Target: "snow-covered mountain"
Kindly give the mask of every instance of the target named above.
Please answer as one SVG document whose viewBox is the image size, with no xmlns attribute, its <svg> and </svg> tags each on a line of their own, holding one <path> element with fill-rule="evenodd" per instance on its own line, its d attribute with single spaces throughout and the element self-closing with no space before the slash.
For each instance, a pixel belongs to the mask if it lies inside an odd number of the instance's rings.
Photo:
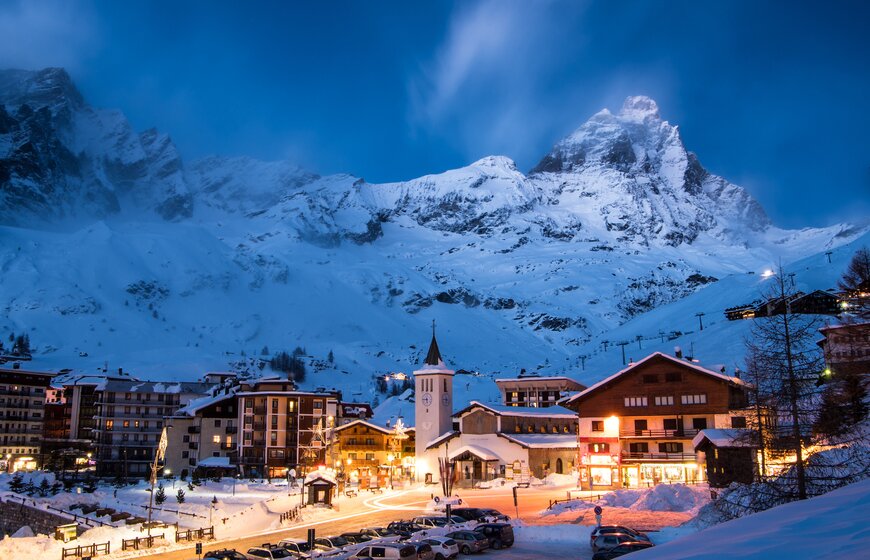
<svg viewBox="0 0 870 560">
<path fill-rule="evenodd" d="M 186 164 L 167 135 L 153 130 L 136 133 L 120 112 L 89 108 L 63 69 L 0 71 L 0 334 L 29 331 L 39 366 L 90 370 L 107 362 L 150 376 L 195 376 L 268 347 L 271 352 L 305 346 L 318 370 L 306 384 L 342 386 L 351 393 L 369 394 L 371 374 L 418 364 L 432 319 L 437 319 L 444 352 L 456 367 L 473 371 L 514 373 L 523 368 L 595 379 L 580 368 L 581 356 L 594 357 L 602 340 L 640 324 L 640 335 L 655 339 L 659 330 L 689 332 L 696 317 L 661 314 L 688 301 L 712 314 L 755 297 L 757 273 L 781 260 L 785 265 L 830 250 L 841 263 L 868 228 L 848 225 L 793 231 L 777 229 L 747 191 L 706 171 L 683 144 L 677 128 L 661 118 L 654 100 L 630 97 L 619 113 L 601 111 L 560 142 L 526 175 L 506 156 L 486 157 L 466 167 L 398 183 L 371 184 L 350 175 L 319 176 L 286 162 L 263 162 L 243 157 L 211 157 Z M 829 288 L 839 272 L 814 276 L 809 288 Z M 713 359 L 734 363 L 734 349 Z M 321 360 L 332 349 L 336 364 Z"/>
</svg>

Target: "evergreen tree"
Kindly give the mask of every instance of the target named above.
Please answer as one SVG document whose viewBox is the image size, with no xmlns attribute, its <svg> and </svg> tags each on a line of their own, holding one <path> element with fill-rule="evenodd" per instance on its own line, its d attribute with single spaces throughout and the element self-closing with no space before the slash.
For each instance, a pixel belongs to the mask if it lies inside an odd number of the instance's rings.
<svg viewBox="0 0 870 560">
<path fill-rule="evenodd" d="M 47 496 L 50 490 L 50 485 L 47 478 L 43 478 L 38 488 L 39 495 L 43 497 Z"/>
<path fill-rule="evenodd" d="M 163 486 L 161 482 L 158 487 L 157 491 L 156 491 L 154 500 L 156 505 L 160 506 L 165 502 L 166 498 L 166 494 Z"/>
<path fill-rule="evenodd" d="M 20 493 L 23 489 L 24 485 L 23 481 L 23 477 L 20 472 L 16 472 L 13 477 L 9 484 L 9 489 L 16 493 Z"/>
<path fill-rule="evenodd" d="M 63 484 L 59 481 L 56 480 L 52 485 L 51 487 L 51 491 L 52 495 L 57 495 L 63 488 Z"/>
<path fill-rule="evenodd" d="M 192 478 L 191 482 L 193 486 L 197 486 L 201 485 L 201 479 L 197 470 L 193 470 Z"/>
<path fill-rule="evenodd" d="M 183 489 L 179 488 L 176 497 L 176 499 L 179 504 L 183 504 L 185 501 L 185 493 Z"/>
<path fill-rule="evenodd" d="M 332 350 L 330 350 L 327 357 L 327 361 L 331 364 L 335 363 L 334 362 L 334 355 Z"/>
<path fill-rule="evenodd" d="M 269 349 L 267 345 L 263 347 L 261 351 L 261 355 L 266 356 L 270 354 Z"/>
</svg>

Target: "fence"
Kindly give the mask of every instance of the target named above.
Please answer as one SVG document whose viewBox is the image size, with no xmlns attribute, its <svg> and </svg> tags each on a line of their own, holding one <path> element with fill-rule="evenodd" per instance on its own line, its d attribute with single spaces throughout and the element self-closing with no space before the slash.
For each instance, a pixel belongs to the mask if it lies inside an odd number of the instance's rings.
<svg viewBox="0 0 870 560">
<path fill-rule="evenodd" d="M 285 520 L 290 521 L 294 521 L 298 520 L 301 512 L 300 506 L 296 506 L 290 510 L 280 515 L 280 522 L 284 522 Z"/>
<path fill-rule="evenodd" d="M 572 497 L 570 489 L 567 493 L 567 498 L 560 500 L 549 500 L 549 504 L 547 509 L 552 509 L 556 505 L 561 503 L 565 503 L 573 501 L 583 501 L 596 502 L 601 499 L 602 495 L 598 494 L 585 496 Z"/>
<path fill-rule="evenodd" d="M 152 548 L 156 539 L 165 539 L 164 533 L 159 535 L 157 535 L 142 537 L 138 537 L 131 539 L 122 539 L 122 551 L 130 549 L 137 550 L 141 549 Z"/>
<path fill-rule="evenodd" d="M 206 516 L 187 512 L 154 506 L 153 511 L 162 511 L 171 513 L 204 519 L 206 519 Z M 148 509 L 148 505 L 133 504 L 129 505 L 135 505 L 143 509 Z"/>
<path fill-rule="evenodd" d="M 176 532 L 176 542 L 198 540 L 214 540 L 214 527 L 207 527 L 209 528 L 192 529 L 184 531 L 180 531 Z"/>
<path fill-rule="evenodd" d="M 101 554 L 110 555 L 110 542 L 105 543 L 101 543 L 67 548 L 62 548 L 62 560 L 66 560 L 68 558 L 77 558 L 97 556 Z"/>
</svg>

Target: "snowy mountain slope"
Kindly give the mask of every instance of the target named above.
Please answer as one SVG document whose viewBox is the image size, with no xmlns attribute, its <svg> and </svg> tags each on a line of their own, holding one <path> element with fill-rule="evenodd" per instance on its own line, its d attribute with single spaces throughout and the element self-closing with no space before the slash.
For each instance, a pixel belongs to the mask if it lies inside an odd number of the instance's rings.
<svg viewBox="0 0 870 560">
<path fill-rule="evenodd" d="M 652 99 L 631 97 L 618 115 L 602 111 L 559 144 L 529 176 L 501 155 L 482 159 L 469 166 L 404 182 L 376 185 L 348 175 L 317 176 L 288 163 L 214 157 L 185 164 L 167 135 L 151 130 L 137 135 L 120 113 L 88 108 L 63 71 L 0 72 L 0 170 L 0 293 L 0 334 L 28 331 L 37 350 L 35 366 L 92 370 L 106 362 L 151 377 L 193 377 L 251 356 L 304 346 L 313 368 L 305 386 L 336 386 L 362 398 L 371 397 L 371 374 L 394 370 L 406 371 L 420 360 L 434 318 L 444 352 L 453 366 L 483 373 L 456 385 L 459 398 L 488 398 L 493 394 L 489 373 L 517 373 L 520 368 L 571 375 L 587 382 L 621 367 L 621 348 L 601 342 L 644 338 L 632 356 L 678 344 L 730 365 L 741 359 L 740 325 L 724 325 L 719 317 L 725 307 L 753 300 L 760 270 L 831 250 L 842 266 L 806 281 L 809 288 L 830 288 L 866 228 L 848 225 L 792 231 L 775 228 L 746 191 L 706 172 L 683 146 L 676 128 L 661 119 Z M 656 345 L 659 329 L 692 332 L 698 310 L 708 313 L 703 333 Z M 323 362 L 330 349 L 336 356 L 335 367 Z M 61 213 L 68 218 L 60 232 L 56 226 Z M 37 106 L 24 116 L 21 107 Z"/>
</svg>

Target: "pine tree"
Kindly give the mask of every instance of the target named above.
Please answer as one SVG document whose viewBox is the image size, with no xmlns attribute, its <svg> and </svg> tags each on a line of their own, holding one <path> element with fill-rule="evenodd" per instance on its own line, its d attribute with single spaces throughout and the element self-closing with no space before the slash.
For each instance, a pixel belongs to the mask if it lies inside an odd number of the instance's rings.
<svg viewBox="0 0 870 560">
<path fill-rule="evenodd" d="M 161 505 L 165 502 L 166 498 L 166 494 L 163 486 L 161 482 L 159 485 L 154 498 L 156 505 Z"/>
<path fill-rule="evenodd" d="M 334 355 L 332 350 L 330 350 L 327 357 L 327 361 L 331 364 L 335 363 L 334 362 Z"/>
<path fill-rule="evenodd" d="M 183 504 L 185 501 L 185 493 L 183 489 L 179 488 L 176 497 L 176 499 L 179 504 Z"/>
<path fill-rule="evenodd" d="M 48 495 L 50 489 L 50 485 L 47 479 L 43 478 L 38 488 L 39 495 L 44 497 Z"/>
<path fill-rule="evenodd" d="M 266 356 L 270 354 L 269 349 L 267 345 L 263 347 L 261 351 L 261 355 Z"/>
<path fill-rule="evenodd" d="M 52 484 L 51 489 L 51 491 L 52 495 L 56 495 L 63 489 L 63 485 L 60 481 L 56 481 Z"/>
<path fill-rule="evenodd" d="M 20 472 L 16 472 L 13 477 L 9 484 L 9 489 L 16 493 L 20 493 L 23 489 L 24 485 L 23 481 L 23 477 Z"/>
</svg>

